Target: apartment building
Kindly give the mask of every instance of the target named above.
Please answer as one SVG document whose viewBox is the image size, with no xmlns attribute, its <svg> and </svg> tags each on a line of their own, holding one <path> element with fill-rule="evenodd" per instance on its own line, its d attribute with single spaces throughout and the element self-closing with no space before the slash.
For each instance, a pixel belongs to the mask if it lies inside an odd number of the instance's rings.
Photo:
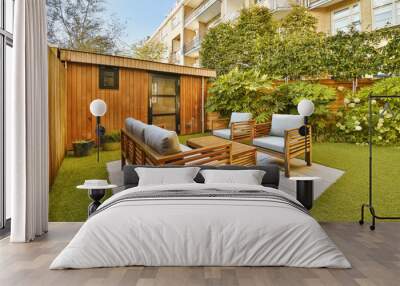
<svg viewBox="0 0 400 286">
<path fill-rule="evenodd" d="M 202 40 L 209 29 L 224 21 L 230 21 L 238 17 L 241 9 L 250 7 L 254 5 L 262 5 L 268 7 L 272 12 L 275 18 L 281 18 L 290 11 L 291 4 L 295 3 L 306 6 L 318 20 L 318 30 L 330 34 L 334 34 L 341 30 L 346 30 L 353 24 L 358 30 L 369 31 L 389 26 L 400 25 L 400 0 L 180 0 L 153 34 L 148 41 L 162 41 L 166 47 L 165 61 L 170 63 L 193 66 L 200 66 L 199 57 L 199 52 Z"/>
</svg>

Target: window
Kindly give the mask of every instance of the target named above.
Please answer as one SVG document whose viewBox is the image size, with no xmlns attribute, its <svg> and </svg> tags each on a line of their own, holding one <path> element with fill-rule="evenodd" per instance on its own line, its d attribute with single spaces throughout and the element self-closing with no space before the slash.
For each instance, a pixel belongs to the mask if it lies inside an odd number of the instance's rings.
<svg viewBox="0 0 400 286">
<path fill-rule="evenodd" d="M 400 24 L 400 0 L 373 0 L 372 4 L 373 6 L 373 29 L 378 29 L 391 26 Z"/>
<path fill-rule="evenodd" d="M 335 34 L 340 31 L 347 32 L 348 32 L 351 27 L 353 26 L 356 30 L 360 31 L 361 29 L 361 22 L 360 5 L 361 4 L 357 3 L 342 9 L 334 11 L 332 17 L 332 34 Z"/>
<path fill-rule="evenodd" d="M 100 66 L 99 69 L 99 88 L 102 89 L 119 89 L 119 69 L 118 67 Z"/>
<path fill-rule="evenodd" d="M 10 194 L 6 192 L 5 183 L 5 153 L 4 147 L 5 145 L 5 124 L 4 120 L 5 116 L 5 106 L 7 99 L 9 99 L 11 95 L 11 78 L 13 62 L 12 56 L 13 36 L 13 27 L 14 5 L 14 0 L 0 0 L 0 237 L 3 232 L 6 225 L 6 221 L 9 221 L 10 216 Z"/>
</svg>

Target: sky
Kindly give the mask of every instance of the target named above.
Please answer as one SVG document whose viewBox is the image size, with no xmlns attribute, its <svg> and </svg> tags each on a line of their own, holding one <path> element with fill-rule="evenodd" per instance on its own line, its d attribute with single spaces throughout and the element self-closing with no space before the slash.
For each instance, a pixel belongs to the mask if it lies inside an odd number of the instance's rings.
<svg viewBox="0 0 400 286">
<path fill-rule="evenodd" d="M 176 0 L 106 0 L 106 4 L 107 12 L 116 16 L 126 26 L 125 34 L 121 40 L 125 41 L 128 45 L 143 39 L 147 36 L 150 36 L 164 19 L 170 10 L 174 7 Z"/>
</svg>

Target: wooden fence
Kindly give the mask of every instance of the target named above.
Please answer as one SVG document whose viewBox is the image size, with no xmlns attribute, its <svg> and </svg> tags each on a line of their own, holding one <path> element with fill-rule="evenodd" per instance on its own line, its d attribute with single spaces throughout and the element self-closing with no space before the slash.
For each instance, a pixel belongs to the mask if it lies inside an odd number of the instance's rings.
<svg viewBox="0 0 400 286">
<path fill-rule="evenodd" d="M 49 107 L 49 172 L 50 184 L 52 184 L 65 156 L 66 148 L 66 139 L 67 127 L 66 123 L 67 113 L 66 87 L 65 76 L 66 73 L 64 65 L 59 60 L 57 56 L 58 48 L 49 48 L 48 53 L 48 65 L 49 69 L 48 88 L 48 92 L 49 99 L 48 103 Z"/>
</svg>

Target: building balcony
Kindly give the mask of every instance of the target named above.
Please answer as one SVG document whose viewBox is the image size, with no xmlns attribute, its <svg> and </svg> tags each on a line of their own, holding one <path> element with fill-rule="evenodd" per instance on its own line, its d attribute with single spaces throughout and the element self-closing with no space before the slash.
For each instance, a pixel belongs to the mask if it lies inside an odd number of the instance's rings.
<svg viewBox="0 0 400 286">
<path fill-rule="evenodd" d="M 272 13 L 274 13 L 282 11 L 288 11 L 291 7 L 291 5 L 296 4 L 301 4 L 304 2 L 301 0 L 297 0 L 293 1 L 289 0 L 261 0 L 263 1 L 258 1 L 258 4 L 261 5 L 265 6 L 269 9 L 270 9 Z M 310 0 L 305 0 L 308 1 L 312 1 Z"/>
<path fill-rule="evenodd" d="M 195 29 L 195 26 L 196 22 L 200 22 L 207 23 L 213 19 L 220 14 L 221 14 L 221 0 L 205 0 L 198 5 L 186 19 L 184 24 L 186 28 Z"/>
<path fill-rule="evenodd" d="M 199 56 L 199 52 L 203 38 L 204 37 L 197 36 L 190 41 L 184 44 L 184 55 L 187 56 L 197 57 Z"/>
</svg>

